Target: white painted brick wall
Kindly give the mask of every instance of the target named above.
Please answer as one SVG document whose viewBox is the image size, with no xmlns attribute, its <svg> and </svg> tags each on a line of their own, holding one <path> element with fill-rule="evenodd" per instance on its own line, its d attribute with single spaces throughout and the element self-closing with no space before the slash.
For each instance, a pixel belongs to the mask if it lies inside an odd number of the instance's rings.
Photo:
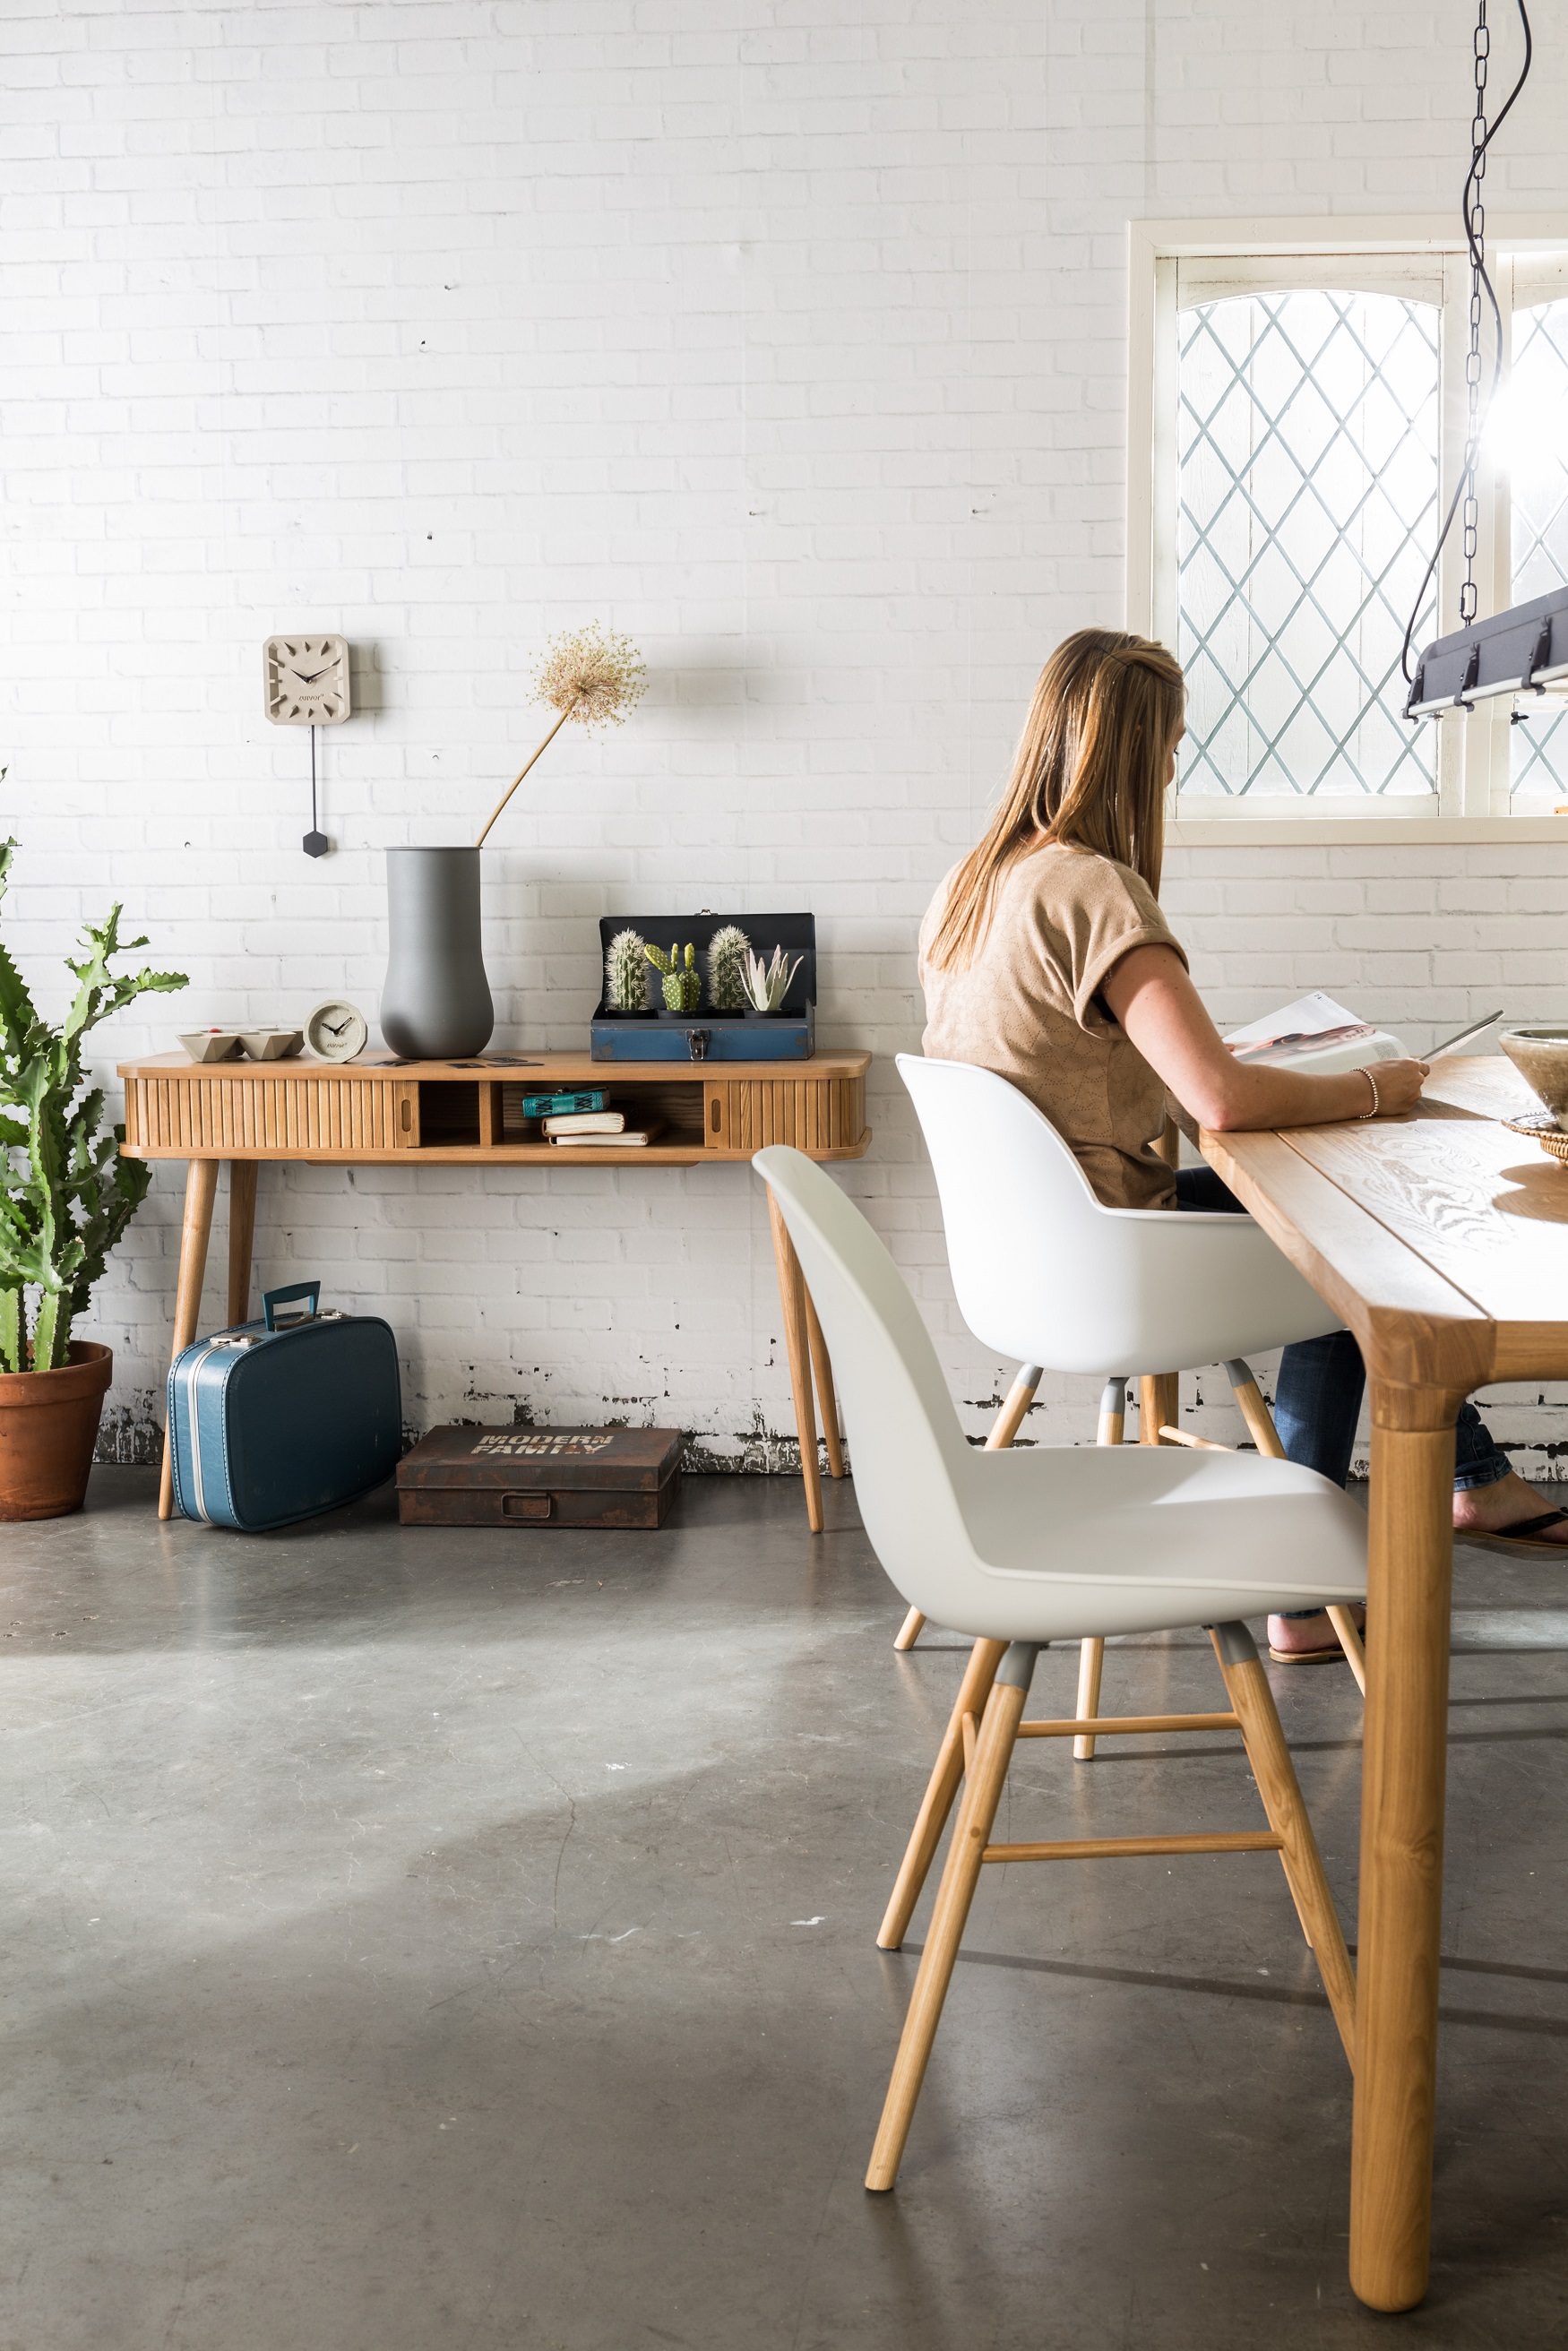
<svg viewBox="0 0 1568 2351">
<path fill-rule="evenodd" d="M 7 717 L 0 819 L 25 844 L 5 933 L 51 1005 L 75 926 L 115 894 L 193 988 L 106 1040 L 103 1061 L 169 1044 L 175 1022 L 298 1017 L 330 988 L 374 1008 L 382 968 L 382 852 L 391 842 L 467 837 L 541 727 L 526 675 L 547 634 L 598 614 L 646 649 L 653 688 L 632 726 L 599 743 L 562 737 L 509 812 L 488 865 L 486 944 L 505 1044 L 579 1045 L 595 990 L 595 919 L 620 907 L 814 907 L 825 952 L 823 1041 L 874 1048 L 873 1155 L 843 1172 L 918 1286 L 976 1430 L 1003 1376 L 956 1324 L 930 1185 L 889 1057 L 920 1034 L 912 943 L 931 884 L 979 827 L 1041 656 L 1069 627 L 1121 613 L 1124 506 L 1124 225 L 1129 215 L 1449 207 L 1469 116 L 1469 0 L 1401 10 L 1249 0 L 415 0 L 143 8 L 118 0 L 15 0 L 6 12 L 0 143 Z M 740 1459 L 788 1418 L 766 1219 L 753 1178 L 727 1170 L 264 1171 L 257 1265 L 266 1281 L 319 1271 L 336 1298 L 388 1314 L 403 1338 L 413 1419 L 466 1411 L 678 1420 Z M 1218 1014 L 1243 1018 L 1300 985 L 1327 985 L 1422 1043 L 1495 991 L 1517 1012 L 1559 1010 L 1563 852 L 1415 848 L 1178 852 L 1166 896 Z M 166 1165 L 99 1298 L 95 1329 L 116 1346 L 121 1441 L 147 1426 L 166 1351 L 181 1177 Z M 321 743 L 329 861 L 306 861 L 307 737 L 262 720 L 259 640 L 288 625 L 340 629 L 355 646 L 355 721 Z M 1535 78 L 1488 179 L 1492 207 L 1563 200 L 1564 50 L 1543 25 Z M 1035 1426 L 1062 1438 L 1086 1431 L 1089 1400 L 1055 1384 Z M 1564 1426 L 1554 1406 L 1511 1403 L 1508 1433 L 1550 1442 Z"/>
</svg>

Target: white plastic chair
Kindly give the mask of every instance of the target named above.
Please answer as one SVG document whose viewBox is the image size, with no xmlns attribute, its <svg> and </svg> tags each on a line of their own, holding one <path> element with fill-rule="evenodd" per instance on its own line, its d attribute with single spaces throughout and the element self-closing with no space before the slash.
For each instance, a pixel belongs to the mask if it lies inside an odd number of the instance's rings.
<svg viewBox="0 0 1568 2351">
<path fill-rule="evenodd" d="M 1242 1618 L 1277 1610 L 1346 1603 L 1364 1593 L 1365 1520 L 1345 1495 L 1311 1469 L 1227 1450 L 1144 1447 L 977 1451 L 967 1446 L 919 1311 L 882 1243 L 827 1174 L 795 1150 L 775 1145 L 754 1158 L 789 1228 L 832 1353 L 851 1445 L 862 1520 L 883 1566 L 906 1601 L 977 1639 L 960 1736 L 965 1790 L 865 2184 L 879 2190 L 893 2187 L 981 1865 L 988 1862 L 1266 1850 L 1278 1851 L 1347 2053 L 1354 2052 L 1354 1988 L 1343 1935 L 1264 1672 Z M 1100 1719 L 1099 1735 L 1238 1728 L 1270 1823 L 1268 1832 L 991 1844 L 991 1829 L 1017 1738 L 1073 1736 L 1078 1720 L 1024 1723 L 1022 1714 L 1040 1646 L 1089 1632 L 1146 1633 L 1208 1625 L 1231 1704 L 1209 1717 Z"/>
<path fill-rule="evenodd" d="M 993 1448 L 1010 1445 L 1044 1372 L 1104 1374 L 1099 1442 L 1121 1444 L 1128 1374 L 1161 1374 L 1222 1362 L 1259 1452 L 1282 1458 L 1283 1449 L 1246 1357 L 1336 1328 L 1333 1313 L 1257 1224 L 1235 1214 L 1113 1209 L 1099 1202 L 1074 1154 L 1033 1102 L 996 1073 L 974 1065 L 901 1054 L 896 1063 L 916 1109 L 937 1181 L 956 1301 L 967 1325 L 984 1345 L 1023 1364 L 987 1444 Z M 1077 1712 L 1097 1712 L 1103 1643 L 1085 1644 Z M 1144 1379 L 1145 1439 L 1203 1444 L 1159 1423 L 1153 1379 Z M 1349 1615 L 1335 1620 L 1357 1680 L 1364 1687 L 1364 1663 Z M 911 1646 L 920 1625 L 909 1621 L 894 1646 Z M 1076 1748 L 1081 1761 L 1093 1754 L 1092 1737 Z"/>
</svg>

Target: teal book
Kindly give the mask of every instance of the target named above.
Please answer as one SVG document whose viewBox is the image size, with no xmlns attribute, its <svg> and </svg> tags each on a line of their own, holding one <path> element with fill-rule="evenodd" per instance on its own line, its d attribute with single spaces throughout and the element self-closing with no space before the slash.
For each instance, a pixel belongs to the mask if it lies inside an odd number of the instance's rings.
<svg viewBox="0 0 1568 2351">
<path fill-rule="evenodd" d="M 548 1092 L 524 1092 L 521 1113 L 528 1119 L 603 1112 L 608 1106 L 608 1094 L 605 1089 L 591 1088 Z"/>
</svg>

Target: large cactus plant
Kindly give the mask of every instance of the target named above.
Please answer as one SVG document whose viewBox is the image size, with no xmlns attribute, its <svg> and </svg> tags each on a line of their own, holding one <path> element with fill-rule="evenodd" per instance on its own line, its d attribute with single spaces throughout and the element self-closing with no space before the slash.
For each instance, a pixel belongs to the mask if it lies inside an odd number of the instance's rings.
<svg viewBox="0 0 1568 2351">
<path fill-rule="evenodd" d="M 119 977 L 109 968 L 113 958 L 148 944 L 144 938 L 120 941 L 118 904 L 104 922 L 84 930 L 81 960 L 67 960 L 78 986 L 59 1029 L 42 1021 L 10 956 L 0 944 L 0 1371 L 56 1369 L 67 1362 L 73 1318 L 81 1312 L 111 1250 L 149 1188 L 151 1171 L 145 1163 L 120 1157 L 124 1127 L 101 1132 L 105 1096 L 99 1087 L 83 1088 L 81 1045 L 89 1029 L 146 992 L 176 990 L 187 985 L 184 975 L 141 970 Z M 5 894 L 16 841 L 0 844 L 0 901 Z M 28 1291 L 38 1293 L 36 1319 L 28 1331 Z"/>
<path fill-rule="evenodd" d="M 716 1011 L 737 1012 L 744 1010 L 747 1002 L 743 973 L 750 944 L 744 931 L 735 925 L 726 925 L 715 933 L 707 950 L 708 991 L 710 1002 Z"/>
<path fill-rule="evenodd" d="M 605 1003 L 612 1011 L 643 1012 L 647 1005 L 647 967 L 644 940 L 635 930 L 627 926 L 613 935 L 606 955 Z"/>
</svg>

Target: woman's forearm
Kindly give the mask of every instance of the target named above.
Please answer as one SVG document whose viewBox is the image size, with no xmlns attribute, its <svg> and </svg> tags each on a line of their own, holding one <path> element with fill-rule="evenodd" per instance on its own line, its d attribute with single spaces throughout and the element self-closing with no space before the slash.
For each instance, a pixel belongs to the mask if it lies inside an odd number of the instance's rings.
<svg viewBox="0 0 1568 2351">
<path fill-rule="evenodd" d="M 1374 1082 L 1362 1069 L 1326 1077 L 1274 1067 L 1239 1064 L 1227 1053 L 1228 1067 L 1217 1069 L 1202 1090 L 1206 1098 L 1201 1104 L 1188 1104 L 1199 1124 L 1216 1131 L 1274 1128 L 1347 1121 L 1364 1116 L 1375 1109 Z"/>
<path fill-rule="evenodd" d="M 1197 1124 L 1216 1131 L 1271 1128 L 1343 1122 L 1365 1116 L 1375 1107 L 1385 1113 L 1406 1111 L 1418 1098 L 1424 1065 L 1402 1060 L 1327 1077 L 1237 1061 L 1222 1042 L 1178 956 L 1169 947 L 1150 946 L 1133 949 L 1112 969 L 1102 991 L 1127 1036 Z"/>
</svg>

